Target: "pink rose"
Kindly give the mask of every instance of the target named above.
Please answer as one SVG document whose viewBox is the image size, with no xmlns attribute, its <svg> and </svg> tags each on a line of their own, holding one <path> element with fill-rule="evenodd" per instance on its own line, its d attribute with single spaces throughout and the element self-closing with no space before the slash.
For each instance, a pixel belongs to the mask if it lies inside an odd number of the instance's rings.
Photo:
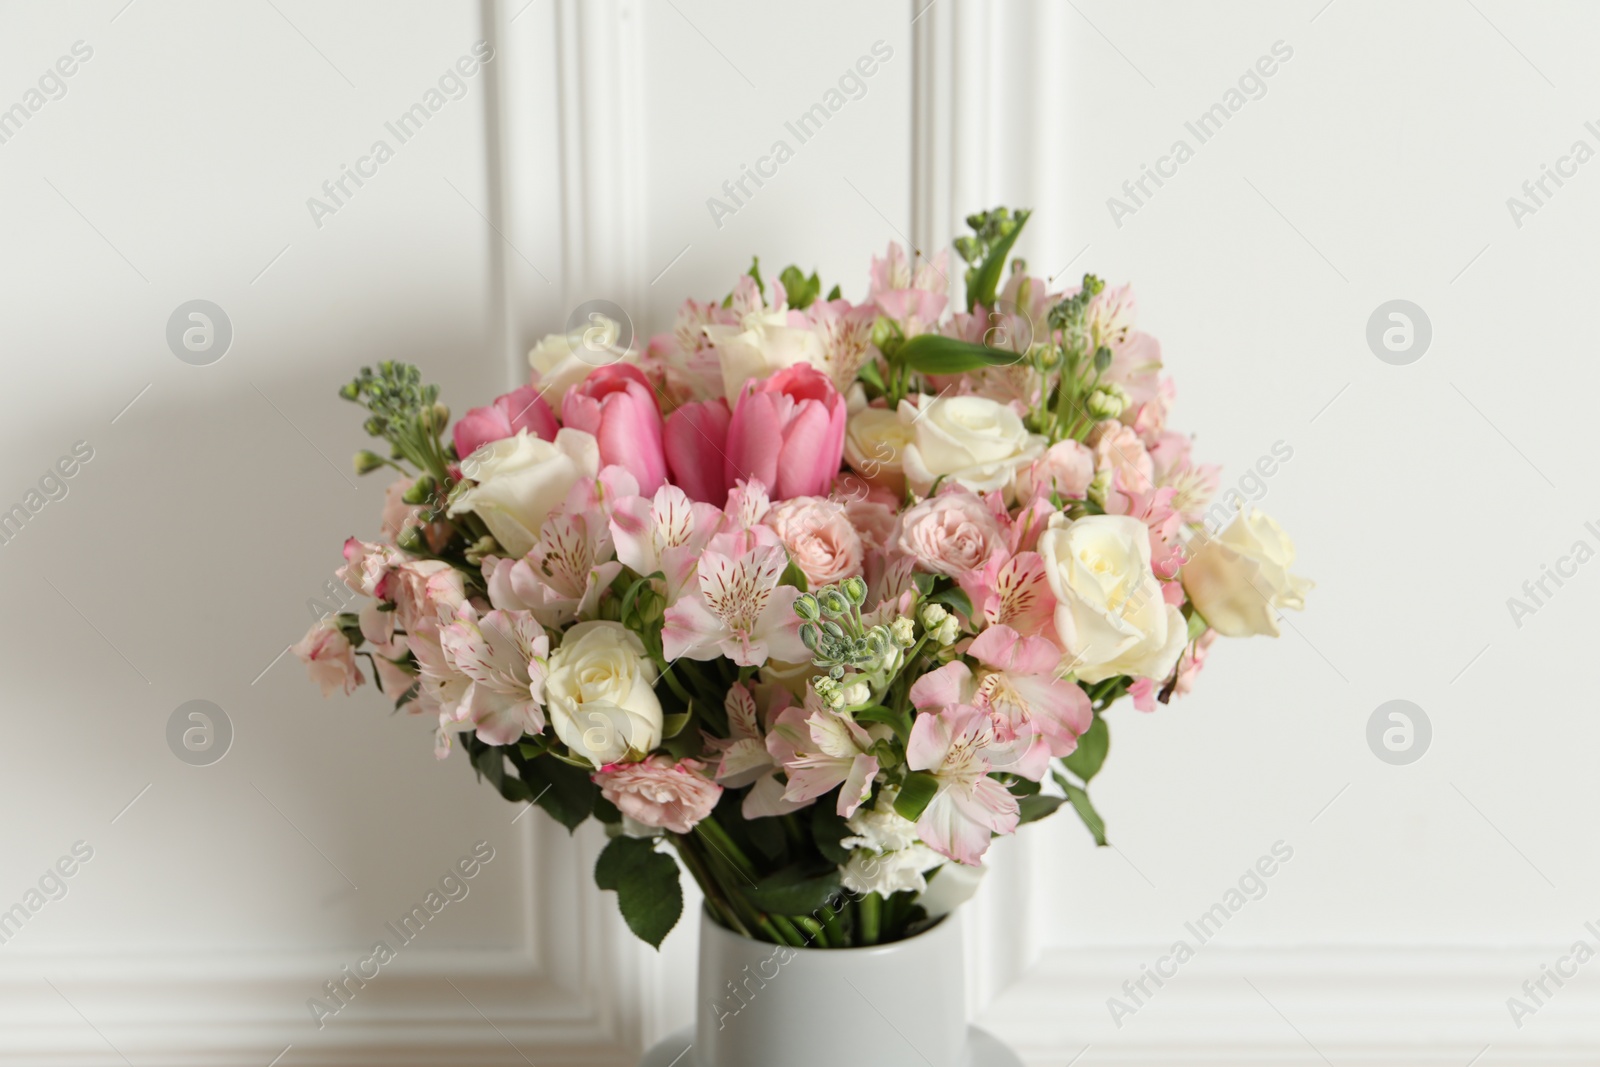
<svg viewBox="0 0 1600 1067">
<path fill-rule="evenodd" d="M 844 505 L 831 499 L 816 497 L 796 497 L 775 505 L 764 519 L 777 533 L 788 552 L 790 559 L 803 573 L 811 587 L 831 584 L 863 572 L 863 543 Z"/>
<path fill-rule="evenodd" d="M 1068 439 L 1054 444 L 1019 477 L 1019 495 L 1025 498 L 1037 497 L 1048 498 L 1052 492 L 1064 499 L 1084 500 L 1095 473 L 1095 455 L 1081 443 Z"/>
<path fill-rule="evenodd" d="M 593 780 L 601 786 L 603 796 L 628 817 L 648 827 L 665 829 L 678 834 L 687 834 L 712 812 L 723 790 L 721 786 L 707 779 L 702 773 L 705 765 L 693 758 L 675 762 L 669 756 L 657 754 L 637 763 L 608 765 L 593 775 Z"/>
<path fill-rule="evenodd" d="M 519 430 L 526 429 L 532 434 L 547 441 L 554 440 L 558 429 L 554 414 L 538 389 L 530 385 L 521 387 L 498 398 L 488 406 L 470 409 L 454 426 L 453 436 L 457 457 L 465 458 L 484 444 L 514 436 Z"/>
<path fill-rule="evenodd" d="M 643 372 L 631 364 L 619 363 L 599 367 L 565 394 L 562 407 L 563 425 L 593 434 L 598 443 L 601 464 L 621 466 L 636 477 L 641 495 L 651 496 L 667 480 L 667 465 L 663 447 L 661 414 L 653 390 Z"/>
<path fill-rule="evenodd" d="M 1006 539 L 998 521 L 983 500 L 965 487 L 953 485 L 907 510 L 902 516 L 896 547 L 913 558 L 920 569 L 953 576 L 983 569 L 991 557 L 1005 549 Z"/>
<path fill-rule="evenodd" d="M 317 622 L 291 650 L 307 667 L 310 678 L 319 685 L 325 698 L 341 685 L 347 695 L 366 681 L 354 661 L 353 646 L 331 619 L 324 619 Z"/>
<path fill-rule="evenodd" d="M 666 419 L 663 437 L 664 449 L 673 484 L 681 488 L 694 501 L 711 504 L 720 509 L 727 503 L 729 491 L 733 483 L 727 476 L 726 447 L 731 414 L 726 401 L 719 397 L 712 400 L 683 404 Z"/>
<path fill-rule="evenodd" d="M 847 414 L 845 401 L 827 377 L 808 364 L 794 364 L 761 381 L 748 381 L 743 387 L 729 427 L 727 443 L 727 481 L 758 479 L 766 486 L 773 500 L 826 494 L 841 466 Z"/>
</svg>

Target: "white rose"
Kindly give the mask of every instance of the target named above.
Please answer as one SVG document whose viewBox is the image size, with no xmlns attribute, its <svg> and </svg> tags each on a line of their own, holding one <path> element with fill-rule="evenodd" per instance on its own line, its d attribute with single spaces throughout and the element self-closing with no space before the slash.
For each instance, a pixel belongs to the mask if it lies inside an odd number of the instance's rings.
<svg viewBox="0 0 1600 1067">
<path fill-rule="evenodd" d="M 865 407 L 849 415 L 843 453 L 846 463 L 868 483 L 899 493 L 903 490 L 905 480 L 902 467 L 902 455 L 905 448 L 913 439 L 913 429 L 894 412 L 884 408 Z"/>
<path fill-rule="evenodd" d="M 1239 513 L 1220 534 L 1207 539 L 1193 552 L 1179 575 L 1193 606 L 1218 633 L 1232 637 L 1280 633 L 1276 614 L 1284 608 L 1303 609 L 1305 595 L 1314 583 L 1288 573 L 1296 555 L 1293 542 L 1275 521 L 1257 509 Z"/>
<path fill-rule="evenodd" d="M 622 330 L 618 322 L 595 312 L 588 327 L 565 334 L 550 334 L 541 339 L 528 353 L 528 363 L 537 376 L 535 382 L 554 412 L 560 413 L 565 393 L 598 367 L 621 362 L 636 362 L 637 352 L 632 348 L 624 351 L 616 346 Z"/>
<path fill-rule="evenodd" d="M 523 557 L 537 542 L 539 531 L 550 512 L 561 504 L 579 479 L 596 477 L 600 463 L 598 444 L 590 433 L 564 427 L 550 443 L 521 430 L 516 436 L 484 444 L 461 462 L 463 475 L 479 484 L 458 496 L 448 511 L 452 517 L 466 511 L 476 512 L 510 556 Z"/>
<path fill-rule="evenodd" d="M 714 348 L 721 364 L 726 399 L 731 406 L 736 404 L 742 388 L 747 381 L 764 378 L 791 365 L 807 363 L 826 372 L 824 352 L 820 337 L 809 327 L 790 327 L 788 309 L 782 308 L 756 311 L 747 314 L 739 325 L 712 324 L 701 327 Z"/>
<path fill-rule="evenodd" d="M 576 624 L 566 631 L 560 646 L 550 653 L 544 685 L 545 706 L 556 734 L 574 755 L 588 760 L 597 768 L 628 759 L 641 759 L 662 741 L 663 713 L 653 688 L 657 678 L 656 665 L 647 657 L 640 637 L 618 622 L 594 621 Z"/>
<path fill-rule="evenodd" d="M 1172 671 L 1187 641 L 1187 623 L 1179 609 L 1166 603 L 1152 568 L 1148 529 L 1142 521 L 1128 516 L 1098 515 L 1062 524 L 1059 514 L 1041 535 L 1036 549 L 1044 560 L 1047 580 L 1056 598 L 1055 625 L 1078 678 L 1092 684 L 1118 675 L 1162 679 Z"/>
<path fill-rule="evenodd" d="M 897 415 L 912 437 L 902 452 L 903 469 L 912 491 L 925 496 L 941 476 L 980 493 L 1009 488 L 1018 469 L 1029 466 L 1043 453 L 1048 442 L 1046 437 L 1028 432 L 1020 417 L 1008 406 L 980 396 L 943 396 L 924 400 L 920 408 L 903 400 Z"/>
</svg>

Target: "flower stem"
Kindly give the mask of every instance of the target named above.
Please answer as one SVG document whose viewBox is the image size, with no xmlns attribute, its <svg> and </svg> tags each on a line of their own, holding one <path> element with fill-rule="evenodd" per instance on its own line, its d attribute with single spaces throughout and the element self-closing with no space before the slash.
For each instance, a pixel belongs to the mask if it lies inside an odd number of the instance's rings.
<svg viewBox="0 0 1600 1067">
<path fill-rule="evenodd" d="M 868 893 L 858 901 L 858 942 L 863 945 L 872 945 L 878 942 L 880 931 L 881 909 L 882 898 L 877 893 Z"/>
</svg>

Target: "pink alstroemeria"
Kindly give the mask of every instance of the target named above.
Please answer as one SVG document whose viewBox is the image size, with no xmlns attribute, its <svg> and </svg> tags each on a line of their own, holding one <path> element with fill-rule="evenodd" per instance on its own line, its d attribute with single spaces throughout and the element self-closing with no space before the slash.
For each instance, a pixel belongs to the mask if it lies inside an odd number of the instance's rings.
<svg viewBox="0 0 1600 1067">
<path fill-rule="evenodd" d="M 440 632 L 440 646 L 451 665 L 469 680 L 454 718 L 461 723 L 471 722 L 479 739 L 495 746 L 516 742 L 523 734 L 538 734 L 546 724 L 541 708 L 544 666 L 551 642 L 531 613 L 523 611 L 490 610 L 479 619 L 470 605 Z"/>
<path fill-rule="evenodd" d="M 938 782 L 938 790 L 916 823 L 922 841 L 945 857 L 969 866 L 978 866 L 994 834 L 1014 833 L 1019 821 L 1018 801 L 998 780 L 988 777 L 997 745 L 993 718 L 981 709 L 965 705 L 950 705 L 937 713 L 927 712 L 917 716 L 905 752 L 910 769 L 930 773 Z"/>
<path fill-rule="evenodd" d="M 873 257 L 870 270 L 871 281 L 868 298 L 887 317 L 900 322 L 907 337 L 925 331 L 938 321 L 948 301 L 948 253 L 942 250 L 930 260 L 920 260 L 913 269 L 904 245 L 891 242 L 884 258 Z"/>
<path fill-rule="evenodd" d="M 792 609 L 799 590 L 779 583 L 788 561 L 783 549 L 764 545 L 734 559 L 712 549 L 702 553 L 696 568 L 696 584 L 666 611 L 662 635 L 664 652 L 668 660 L 684 657 L 702 661 L 724 656 L 741 666 L 760 666 L 770 659 L 793 663 L 810 657 L 799 636 L 800 620 Z"/>
<path fill-rule="evenodd" d="M 540 539 L 522 560 L 487 559 L 482 563 L 491 601 L 497 608 L 530 611 L 544 626 L 561 627 L 577 619 L 592 618 L 600 596 L 620 571 L 622 565 L 614 559 L 610 528 L 602 515 L 557 513 L 551 515 L 542 527 Z"/>
<path fill-rule="evenodd" d="M 803 805 L 842 785 L 836 807 L 839 816 L 849 818 L 869 796 L 880 763 L 869 753 L 873 740 L 866 730 L 848 717 L 821 706 L 814 693 L 808 691 L 806 707 L 790 707 L 776 718 L 767 738 L 769 753 L 780 762 L 789 781 L 783 799 Z"/>
<path fill-rule="evenodd" d="M 957 576 L 957 581 L 973 605 L 975 613 L 988 625 L 1004 624 L 1027 636 L 1052 634 L 1055 599 L 1049 586 L 1042 557 L 1031 551 L 1009 556 L 1002 552 L 993 556 L 981 570 L 965 572 Z"/>
<path fill-rule="evenodd" d="M 725 788 L 751 787 L 741 803 L 742 816 L 747 819 L 786 814 L 804 807 L 805 803 L 786 800 L 785 787 L 775 776 L 783 768 L 767 744 L 767 730 L 792 704 L 792 696 L 779 686 L 763 686 L 755 690 L 745 683 L 734 683 L 729 689 L 725 702 L 730 737 L 724 738 L 703 735 L 708 749 L 721 755 L 714 777 Z M 758 711 L 756 696 L 765 692 L 765 712 Z"/>
<path fill-rule="evenodd" d="M 331 619 L 323 619 L 314 624 L 301 641 L 294 645 L 292 651 L 307 667 L 309 677 L 318 684 L 325 699 L 341 686 L 347 696 L 366 680 L 355 663 L 352 645 Z"/>
<path fill-rule="evenodd" d="M 669 605 L 675 603 L 692 576 L 698 559 L 708 540 L 721 526 L 725 513 L 712 505 L 692 500 L 680 487 L 668 484 L 660 487 L 651 498 L 633 495 L 619 502 L 611 514 L 610 527 L 618 561 L 640 575 L 649 575 L 659 571 L 664 575 L 666 600 Z"/>
<path fill-rule="evenodd" d="M 1011 680 L 1002 676 L 996 683 L 989 680 L 997 677 L 996 672 L 986 671 L 980 676 L 975 675 L 965 662 L 957 660 L 920 677 L 909 692 L 911 703 L 926 714 L 958 706 L 972 706 L 992 718 L 994 729 L 986 759 L 992 770 L 1014 774 L 1036 781 L 1042 779 L 1048 768 L 1051 756 L 1050 743 L 1044 733 L 1044 712 L 1038 712 L 1039 722 L 1016 709 Z M 997 689 L 1004 706 L 993 704 L 989 697 Z"/>
<path fill-rule="evenodd" d="M 1078 738 L 1092 726 L 1093 718 L 1089 697 L 1077 683 L 1066 681 L 1061 673 L 1062 651 L 1049 640 L 1036 636 L 1024 637 L 1008 625 L 990 626 L 973 641 L 967 652 L 985 668 L 979 677 L 975 704 L 991 712 L 997 723 L 997 733 L 1001 740 L 1024 737 L 1033 732 L 1044 739 L 1052 756 L 1063 757 L 1076 750 Z"/>
</svg>

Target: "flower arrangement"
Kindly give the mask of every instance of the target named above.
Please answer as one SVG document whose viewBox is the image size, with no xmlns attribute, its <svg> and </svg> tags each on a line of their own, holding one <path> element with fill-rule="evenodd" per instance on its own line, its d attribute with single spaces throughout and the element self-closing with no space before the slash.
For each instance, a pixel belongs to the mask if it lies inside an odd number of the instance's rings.
<svg viewBox="0 0 1600 1067">
<path fill-rule="evenodd" d="M 965 262 L 966 309 L 948 315 L 948 255 L 915 263 L 898 245 L 873 262 L 867 299 L 857 305 L 792 266 L 764 283 L 756 262 L 721 302 L 685 302 L 673 330 L 640 349 L 619 346 L 616 322 L 544 339 L 530 354 L 532 382 L 455 421 L 414 366 L 384 363 L 343 387 L 389 453 L 358 452 L 358 472 L 394 467 L 378 541 L 347 540 L 339 576 L 369 602 L 318 622 L 295 649 L 326 694 L 363 685 L 360 654 L 397 707 L 438 718 L 437 756 L 458 746 L 508 801 L 536 804 L 570 830 L 593 815 L 612 835 L 594 872 L 638 937 L 658 946 L 682 913 L 679 862 L 696 880 L 715 919 L 740 934 L 785 945 L 864 946 L 915 934 L 969 894 L 991 840 L 1070 805 L 1101 845 L 1105 828 L 1086 791 L 1108 754 L 1107 708 L 1126 695 L 1143 712 L 1190 691 L 1217 635 L 1276 634 L 1279 609 L 1301 607 L 1309 583 L 1290 574 L 1294 546 L 1269 517 L 1211 504 L 1219 472 L 1191 460 L 1189 439 L 1166 428 L 1174 393 L 1154 338 L 1135 329 L 1133 295 L 1090 276 L 1058 293 L 1009 256 L 1029 212 L 976 214 L 954 248 Z"/>
</svg>

